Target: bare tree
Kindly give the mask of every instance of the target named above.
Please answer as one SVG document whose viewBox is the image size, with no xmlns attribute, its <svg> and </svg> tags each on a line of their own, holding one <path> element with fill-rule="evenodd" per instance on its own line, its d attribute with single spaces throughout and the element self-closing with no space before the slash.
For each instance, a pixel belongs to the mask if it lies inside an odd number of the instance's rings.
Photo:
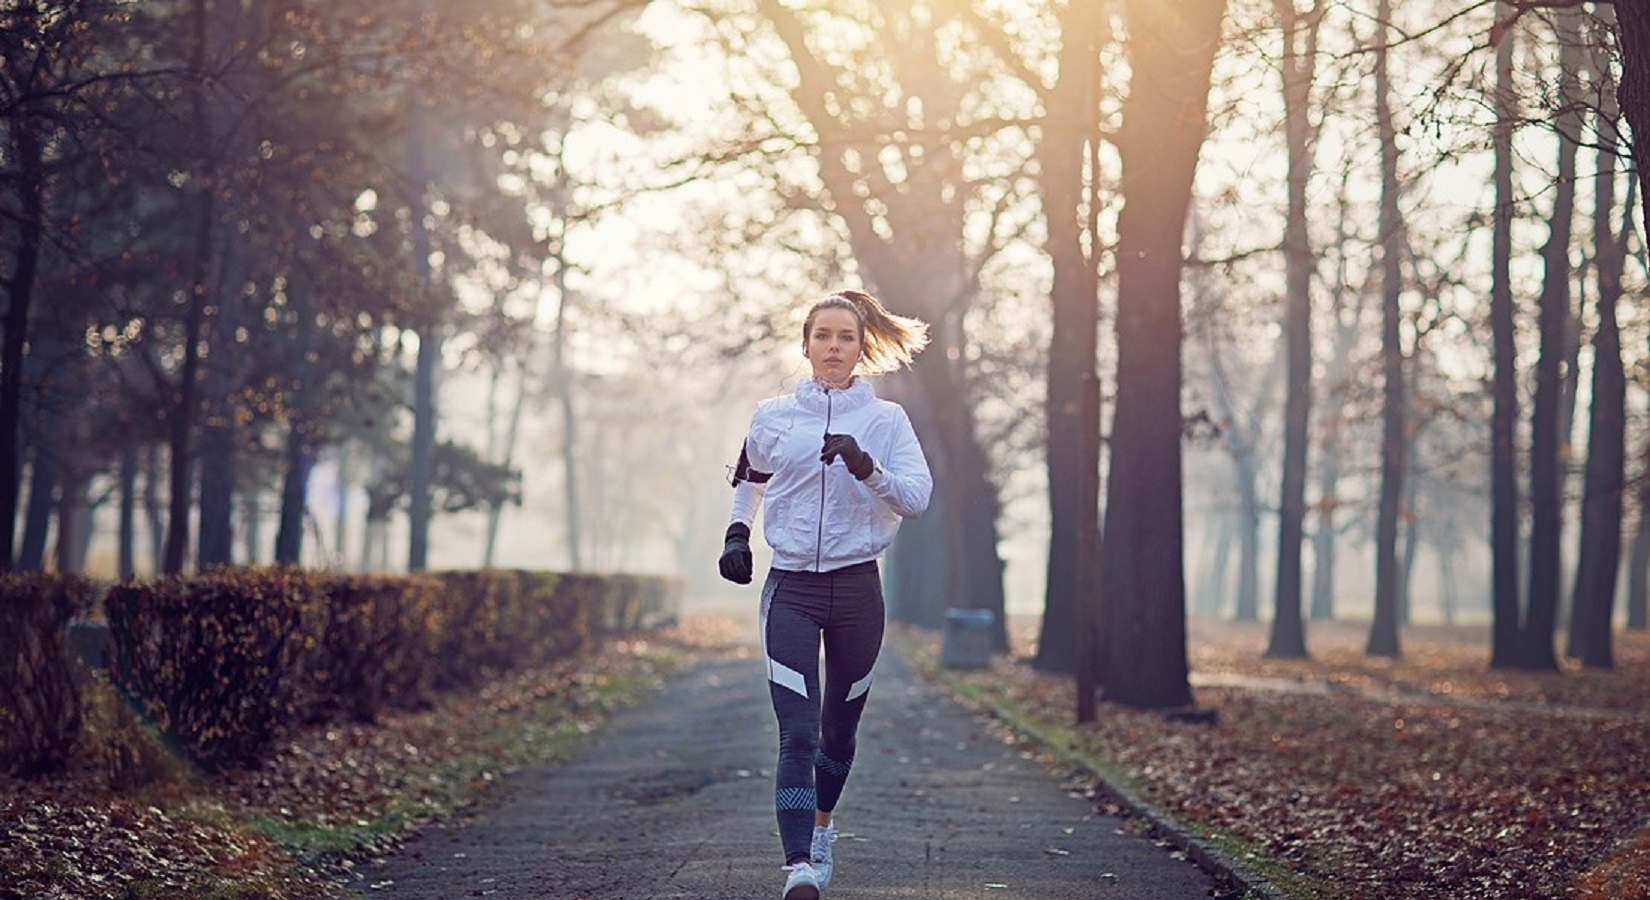
<svg viewBox="0 0 1650 900">
<path fill-rule="evenodd" d="M 1108 699 L 1134 706 L 1162 709 L 1191 703 L 1185 640 L 1181 441 L 1181 282 L 1187 216 L 1198 155 L 1206 134 L 1206 107 L 1213 60 L 1221 42 L 1225 0 L 1189 0 L 1176 4 L 1131 0 L 1125 4 L 1132 71 L 1119 139 L 1124 205 L 1118 221 L 1117 393 L 1108 477 L 1101 580 L 1104 692 Z"/>
<path fill-rule="evenodd" d="M 1514 32 L 1507 30 L 1496 47 L 1494 95 L 1495 121 L 1492 134 L 1494 202 L 1492 225 L 1490 322 L 1493 342 L 1493 407 L 1491 428 L 1492 656 L 1492 667 L 1516 666 L 1521 658 L 1522 608 L 1519 575 L 1520 514 L 1517 478 L 1517 432 L 1518 404 L 1515 306 L 1511 276 L 1513 205 L 1512 138 L 1518 114 L 1513 76 Z M 1507 11 L 1507 3 L 1497 4 L 1497 16 Z"/>
<path fill-rule="evenodd" d="M 1390 53 L 1387 39 L 1392 10 L 1391 0 L 1381 0 L 1376 18 L 1382 29 L 1376 39 L 1375 71 L 1376 113 L 1381 143 L 1381 206 L 1379 231 L 1381 251 L 1381 366 L 1383 387 L 1380 496 L 1376 532 L 1375 608 L 1366 650 L 1369 655 L 1394 657 L 1400 655 L 1399 633 L 1397 535 L 1407 449 L 1404 357 L 1400 332 L 1401 318 L 1403 225 L 1399 209 L 1398 154 L 1391 102 Z"/>
<path fill-rule="evenodd" d="M 1282 31 L 1284 49 L 1281 62 L 1288 164 L 1287 214 L 1283 245 L 1286 269 L 1284 332 L 1286 375 L 1283 464 L 1279 505 L 1278 559 L 1274 616 L 1266 656 L 1274 658 L 1305 658 L 1307 654 L 1305 629 L 1302 614 L 1302 554 L 1306 500 L 1309 430 L 1312 402 L 1312 286 L 1316 264 L 1308 223 L 1307 186 L 1314 167 L 1311 116 L 1312 89 L 1316 71 L 1318 32 L 1327 6 L 1316 0 L 1304 11 L 1295 7 L 1295 0 L 1274 0 Z"/>
<path fill-rule="evenodd" d="M 1098 563 L 1098 414 L 1100 391 L 1096 359 L 1098 331 L 1097 235 L 1085 249 L 1084 167 L 1098 136 L 1099 48 L 1110 39 L 1100 3 L 1072 3 L 1060 15 L 1062 41 L 1057 82 L 1044 98 L 1046 124 L 1038 148 L 1048 229 L 1046 244 L 1055 271 L 1051 302 L 1053 326 L 1047 362 L 1046 453 L 1051 531 L 1044 610 L 1035 666 L 1046 671 L 1093 673 L 1093 583 Z M 1086 721 L 1084 704 L 1085 690 L 1079 700 L 1079 719 Z M 1098 181 L 1100 173 L 1091 169 L 1089 177 Z"/>
<path fill-rule="evenodd" d="M 1650 7 L 1643 3 L 1624 2 L 1614 5 L 1622 65 L 1621 79 L 1617 91 L 1620 110 L 1630 129 L 1630 157 L 1635 160 L 1650 160 Z M 1644 234 L 1650 235 L 1650 166 L 1638 165 L 1637 170 Z"/>
<path fill-rule="evenodd" d="M 1618 235 L 1614 220 L 1618 161 L 1616 151 L 1617 107 L 1611 90 L 1598 91 L 1599 107 L 1594 114 L 1596 149 L 1593 213 L 1592 217 L 1597 328 L 1594 334 L 1588 447 L 1581 504 L 1581 533 L 1569 632 L 1569 653 L 1591 667 L 1610 667 L 1613 663 L 1611 623 L 1620 561 L 1624 498 L 1626 381 L 1616 307 L 1623 293 L 1623 278 L 1632 211 L 1628 209 Z M 1591 69 L 1595 85 L 1608 86 L 1610 68 L 1607 55 L 1594 50 Z M 1569 13 L 1560 12 L 1561 40 L 1568 37 L 1580 42 Z"/>
</svg>

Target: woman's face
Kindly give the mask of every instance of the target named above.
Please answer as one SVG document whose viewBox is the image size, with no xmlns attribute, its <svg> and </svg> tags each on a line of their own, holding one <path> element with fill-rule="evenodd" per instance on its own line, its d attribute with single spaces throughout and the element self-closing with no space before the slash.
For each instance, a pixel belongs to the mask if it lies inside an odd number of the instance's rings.
<svg viewBox="0 0 1650 900">
<path fill-rule="evenodd" d="M 804 352 L 812 366 L 813 375 L 826 383 L 840 385 L 847 383 L 861 354 L 859 326 L 858 318 L 849 310 L 836 307 L 826 307 L 815 312 L 804 343 Z"/>
</svg>

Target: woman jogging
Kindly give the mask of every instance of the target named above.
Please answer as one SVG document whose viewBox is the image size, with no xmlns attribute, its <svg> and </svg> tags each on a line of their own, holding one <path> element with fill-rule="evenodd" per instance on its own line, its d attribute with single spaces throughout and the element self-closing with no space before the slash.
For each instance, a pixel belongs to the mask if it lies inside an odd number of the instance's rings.
<svg viewBox="0 0 1650 900">
<path fill-rule="evenodd" d="M 779 728 L 779 755 L 775 781 L 775 808 L 787 873 L 783 900 L 817 900 L 833 874 L 834 812 L 854 759 L 856 734 L 884 633 L 884 610 L 877 559 L 892 541 L 901 519 L 920 515 L 929 502 L 932 483 L 926 460 L 905 411 L 898 404 L 877 398 L 869 383 L 855 374 L 886 372 L 908 364 L 927 342 L 927 324 L 889 313 L 875 297 L 859 291 L 840 291 L 814 304 L 804 320 L 802 350 L 813 371 L 790 395 L 771 398 L 757 405 L 734 472 L 735 498 L 719 566 L 722 576 L 742 585 L 753 579 L 749 534 L 759 506 L 774 560 L 763 586 L 760 619 L 771 697 Z M 822 691 L 818 661 L 822 639 L 825 657 Z"/>
</svg>

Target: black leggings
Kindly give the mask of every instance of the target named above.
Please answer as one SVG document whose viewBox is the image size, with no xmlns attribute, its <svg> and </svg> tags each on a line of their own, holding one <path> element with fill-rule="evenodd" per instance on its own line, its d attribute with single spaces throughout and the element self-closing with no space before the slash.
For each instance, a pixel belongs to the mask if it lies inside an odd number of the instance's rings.
<svg viewBox="0 0 1650 900">
<path fill-rule="evenodd" d="M 779 753 L 775 784 L 776 816 L 787 865 L 809 859 L 815 811 L 834 811 L 853 762 L 857 731 L 884 633 L 884 607 L 878 569 L 874 560 L 821 574 L 770 569 L 762 592 L 761 623 L 770 693 L 779 728 Z M 821 693 L 818 664 L 822 637 L 825 654 L 825 685 Z"/>
</svg>

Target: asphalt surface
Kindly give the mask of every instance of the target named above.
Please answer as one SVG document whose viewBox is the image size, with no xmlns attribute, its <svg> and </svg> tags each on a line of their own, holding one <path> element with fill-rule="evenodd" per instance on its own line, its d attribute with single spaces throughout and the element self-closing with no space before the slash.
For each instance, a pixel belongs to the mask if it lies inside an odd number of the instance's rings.
<svg viewBox="0 0 1650 900">
<path fill-rule="evenodd" d="M 760 660 L 754 648 L 746 658 L 702 663 L 677 674 L 643 704 L 615 716 L 569 761 L 510 775 L 492 803 L 462 819 L 430 828 L 394 856 L 366 868 L 359 895 L 400 900 L 451 900 L 474 897 L 592 900 L 650 898 L 779 898 L 784 875 L 772 803 L 777 738 Z M 1221 896 L 1216 879 L 1164 844 L 1142 836 L 1120 819 L 1100 814 L 1079 783 L 1048 771 L 916 673 L 885 649 L 862 723 L 856 764 L 837 814 L 836 872 L 827 899 L 1070 900 L 1097 898 L 1159 900 Z"/>
</svg>

